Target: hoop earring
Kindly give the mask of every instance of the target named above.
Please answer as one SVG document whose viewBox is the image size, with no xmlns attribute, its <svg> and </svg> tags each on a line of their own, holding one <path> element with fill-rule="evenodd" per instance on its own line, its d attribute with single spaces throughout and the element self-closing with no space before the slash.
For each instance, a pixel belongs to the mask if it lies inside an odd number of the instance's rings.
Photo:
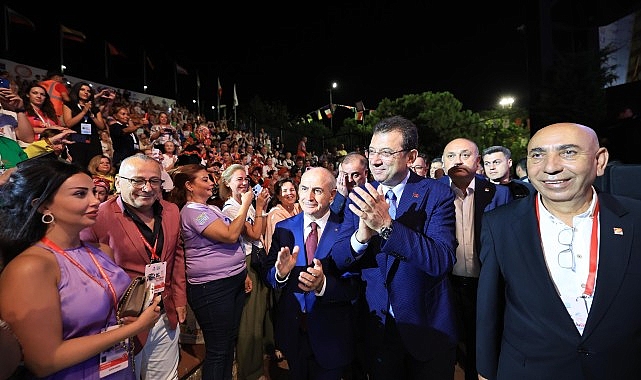
<svg viewBox="0 0 641 380">
<path fill-rule="evenodd" d="M 44 214 L 43 214 L 41 219 L 44 224 L 50 224 L 54 222 L 55 220 L 55 219 L 52 213 L 48 212 Z"/>
</svg>

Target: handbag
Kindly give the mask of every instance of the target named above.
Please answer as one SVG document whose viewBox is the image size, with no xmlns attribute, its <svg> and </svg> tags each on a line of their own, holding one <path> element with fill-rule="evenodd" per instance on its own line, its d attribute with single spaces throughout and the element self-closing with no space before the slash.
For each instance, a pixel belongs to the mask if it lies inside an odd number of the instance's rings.
<svg viewBox="0 0 641 380">
<path fill-rule="evenodd" d="M 151 282 L 146 281 L 146 277 L 140 276 L 133 279 L 119 301 L 117 313 L 117 318 L 119 319 L 130 316 L 137 317 L 141 314 L 143 310 L 151 304 L 154 296 L 153 287 Z"/>
<path fill-rule="evenodd" d="M 260 274 L 262 273 L 262 267 L 267 255 L 266 251 L 264 247 L 259 247 L 256 245 L 252 244 L 251 255 L 251 267 Z"/>
</svg>

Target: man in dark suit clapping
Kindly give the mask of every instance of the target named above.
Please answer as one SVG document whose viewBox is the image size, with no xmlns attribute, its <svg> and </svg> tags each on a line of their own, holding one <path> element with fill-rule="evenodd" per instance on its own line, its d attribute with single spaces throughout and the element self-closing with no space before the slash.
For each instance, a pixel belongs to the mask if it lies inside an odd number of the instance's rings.
<svg viewBox="0 0 641 380">
<path fill-rule="evenodd" d="M 336 193 L 336 180 L 330 171 L 321 167 L 312 167 L 302 175 L 298 191 L 300 205 L 303 212 L 277 223 L 265 264 L 267 281 L 274 289 L 283 289 L 278 304 L 275 331 L 276 345 L 282 349 L 287 359 L 292 379 L 339 380 L 354 358 L 354 340 L 352 314 L 352 303 L 358 294 L 354 279 L 341 275 L 330 255 L 339 230 L 341 218 L 330 210 L 330 204 Z M 316 244 L 311 243 L 315 238 Z"/>
<path fill-rule="evenodd" d="M 410 121 L 397 115 L 382 120 L 375 126 L 367 153 L 370 171 L 375 181 L 353 189 L 349 196 L 340 236 L 331 253 L 339 267 L 360 274 L 365 286 L 363 297 L 366 309 L 359 320 L 368 341 L 367 368 L 370 380 L 411 379 L 428 379 L 451 380 L 454 375 L 456 336 L 455 320 L 450 283 L 448 277 L 455 260 L 455 229 L 454 194 L 448 186 L 432 179 L 421 177 L 409 169 L 417 154 L 418 138 L 417 127 Z"/>
</svg>

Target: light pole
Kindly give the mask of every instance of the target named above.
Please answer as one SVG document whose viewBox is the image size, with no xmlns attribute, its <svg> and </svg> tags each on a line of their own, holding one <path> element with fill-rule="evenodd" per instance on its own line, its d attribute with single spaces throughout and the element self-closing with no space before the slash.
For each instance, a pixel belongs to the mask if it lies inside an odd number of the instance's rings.
<svg viewBox="0 0 641 380">
<path fill-rule="evenodd" d="M 334 110 L 332 96 L 332 89 L 338 88 L 337 87 L 337 82 L 332 82 L 332 83 L 329 89 L 329 105 L 331 114 L 330 121 L 330 129 L 333 133 L 333 116 Z"/>
</svg>

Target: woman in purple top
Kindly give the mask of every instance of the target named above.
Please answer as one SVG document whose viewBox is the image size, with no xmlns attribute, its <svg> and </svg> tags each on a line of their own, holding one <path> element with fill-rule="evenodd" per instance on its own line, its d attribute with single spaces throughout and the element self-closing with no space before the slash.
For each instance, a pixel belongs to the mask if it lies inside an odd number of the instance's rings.
<svg viewBox="0 0 641 380">
<path fill-rule="evenodd" d="M 181 211 L 181 221 L 186 265 L 188 302 L 203 333 L 206 354 L 202 369 L 202 379 L 231 379 L 235 345 L 245 298 L 245 293 L 251 290 L 251 282 L 247 281 L 247 272 L 244 253 L 239 241 L 240 236 L 244 229 L 244 222 L 253 197 L 250 191 L 242 196 L 239 217 L 232 221 L 223 215 L 218 207 L 206 204 L 211 195 L 214 185 L 205 167 L 198 164 L 181 165 L 171 173 L 175 188 L 170 193 L 168 199 L 177 204 Z"/>
<path fill-rule="evenodd" d="M 57 379 L 99 379 L 108 377 L 122 379 L 133 378 L 133 368 L 127 361 L 128 349 L 126 338 L 152 327 L 159 318 L 158 297 L 138 318 L 128 317 L 118 323 L 116 316 L 117 302 L 129 283 L 128 275 L 113 261 L 110 248 L 102 244 L 98 247 L 83 243 L 78 236 L 81 230 L 95 223 L 99 202 L 94 193 L 92 178 L 78 166 L 61 161 L 45 161 L 34 159 L 23 162 L 0 189 L 0 249 L 6 266 L 0 276 L 0 317 L 9 324 L 22 346 L 24 364 L 30 377 Z"/>
</svg>

